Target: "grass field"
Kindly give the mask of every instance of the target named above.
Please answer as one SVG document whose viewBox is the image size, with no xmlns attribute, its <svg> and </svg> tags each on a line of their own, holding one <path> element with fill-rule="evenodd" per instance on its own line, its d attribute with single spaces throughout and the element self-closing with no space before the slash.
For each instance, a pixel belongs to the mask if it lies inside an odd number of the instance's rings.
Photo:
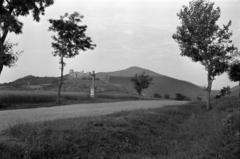
<svg viewBox="0 0 240 159">
<path fill-rule="evenodd" d="M 59 120 L 40 123 L 23 124 L 12 127 L 2 132 L 0 136 L 0 158 L 32 158 L 36 159 L 51 158 L 78 158 L 82 159 L 95 158 L 107 158 L 112 159 L 116 158 L 125 159 L 198 159 L 238 159 L 240 153 L 239 148 L 240 130 L 239 126 L 240 122 L 240 105 L 237 98 L 230 97 L 220 99 L 212 102 L 213 109 L 206 111 L 204 102 L 192 103 L 182 106 L 171 106 L 159 109 L 149 109 L 130 111 L 124 111 L 105 116 L 87 117 Z"/>
<path fill-rule="evenodd" d="M 49 92 L 41 91 L 43 92 L 31 91 L 0 91 L 0 110 L 14 109 L 18 109 L 33 108 L 41 107 L 58 106 L 55 104 L 57 93 L 58 92 Z M 111 102 L 119 101 L 132 100 L 138 100 L 138 97 L 133 95 L 123 94 L 105 94 L 103 93 L 99 94 L 98 93 L 96 98 L 91 98 L 90 99 L 89 94 L 76 92 L 62 92 L 60 102 L 61 100 L 61 105 L 73 104 L 90 103 Z M 145 99 L 147 98 L 142 98 Z"/>
</svg>

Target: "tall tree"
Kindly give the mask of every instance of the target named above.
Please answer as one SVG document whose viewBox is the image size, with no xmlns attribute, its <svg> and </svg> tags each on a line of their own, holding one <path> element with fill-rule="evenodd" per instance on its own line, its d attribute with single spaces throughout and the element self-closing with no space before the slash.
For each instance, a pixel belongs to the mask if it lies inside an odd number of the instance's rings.
<svg viewBox="0 0 240 159">
<path fill-rule="evenodd" d="M 240 61 L 237 61 L 237 60 L 233 62 L 230 66 L 230 68 L 228 72 L 229 78 L 230 80 L 235 82 L 239 82 L 239 101 L 240 99 Z"/>
<path fill-rule="evenodd" d="M 135 90 L 136 90 L 139 96 L 139 100 L 143 90 L 147 88 L 152 84 L 153 78 L 143 72 L 144 73 L 139 74 L 135 74 L 135 76 L 131 78 L 132 83 L 133 82 Z"/>
<path fill-rule="evenodd" d="M 88 49 L 94 49 L 97 45 L 93 44 L 91 38 L 86 36 L 85 32 L 88 26 L 84 25 L 79 25 L 79 23 L 83 17 L 83 16 L 78 13 L 79 12 L 73 12 L 75 13 L 69 15 L 67 12 L 64 16 L 60 16 L 60 19 L 57 20 L 51 19 L 49 21 L 51 25 L 48 30 L 51 31 L 58 33 L 52 37 L 54 41 L 53 43 L 52 41 L 52 46 L 54 50 L 52 54 L 54 55 L 52 56 L 59 56 L 60 58 L 61 71 L 61 75 L 56 103 L 59 103 L 61 89 L 62 85 L 63 77 L 63 73 L 65 64 L 64 62 L 64 58 L 72 58 L 79 54 L 79 51 L 85 51 Z"/>
<path fill-rule="evenodd" d="M 32 12 L 33 18 L 35 21 L 39 22 L 40 18 L 40 15 L 44 15 L 45 11 L 45 8 L 53 4 L 55 0 L 0 0 L 0 75 L 2 71 L 4 66 L 8 66 L 10 65 L 6 65 L 6 58 L 7 60 L 12 59 L 8 62 L 12 61 L 13 62 L 16 57 L 17 56 L 10 56 L 10 54 L 5 51 L 4 47 L 6 48 L 5 44 L 9 46 L 10 46 L 9 43 L 5 43 L 6 38 L 8 34 L 12 32 L 13 33 L 18 34 L 22 33 L 22 31 L 23 23 L 18 20 L 18 17 L 22 16 L 26 16 Z"/>
<path fill-rule="evenodd" d="M 192 61 L 196 62 L 200 62 L 205 68 L 207 72 L 207 77 L 208 85 L 206 89 L 207 91 L 207 109 L 211 108 L 210 107 L 210 103 L 211 91 L 212 83 L 216 76 L 218 76 L 227 71 L 229 63 L 237 53 L 237 49 L 232 43 L 230 39 L 232 32 L 228 30 L 231 25 L 231 20 L 227 25 L 223 25 L 223 28 L 220 28 L 216 23 L 220 16 L 221 12 L 219 6 L 214 10 L 214 3 L 204 0 L 194 0 L 189 2 L 189 6 L 184 6 L 177 15 L 181 21 L 181 25 L 177 27 L 176 33 L 172 36 L 174 40 L 178 43 L 181 51 L 181 55 L 189 57 Z"/>
</svg>

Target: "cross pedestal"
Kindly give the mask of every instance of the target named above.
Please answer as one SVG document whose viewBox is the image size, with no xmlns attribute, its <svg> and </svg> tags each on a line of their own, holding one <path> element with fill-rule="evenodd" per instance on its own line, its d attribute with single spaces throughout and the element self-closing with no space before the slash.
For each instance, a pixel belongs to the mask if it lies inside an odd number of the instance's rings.
<svg viewBox="0 0 240 159">
<path fill-rule="evenodd" d="M 95 98 L 96 94 L 95 80 L 95 77 L 96 75 L 94 70 L 91 75 L 92 75 L 92 86 L 90 88 L 90 96 L 91 98 Z"/>
<path fill-rule="evenodd" d="M 91 87 L 90 90 L 90 97 L 95 98 L 96 94 L 96 87 Z"/>
</svg>

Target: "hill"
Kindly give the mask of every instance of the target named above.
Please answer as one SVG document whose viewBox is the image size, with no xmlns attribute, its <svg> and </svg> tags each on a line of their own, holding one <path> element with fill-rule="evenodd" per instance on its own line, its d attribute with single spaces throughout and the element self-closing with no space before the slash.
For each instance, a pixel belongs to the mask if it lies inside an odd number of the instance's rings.
<svg viewBox="0 0 240 159">
<path fill-rule="evenodd" d="M 56 91 L 58 90 L 60 77 L 36 77 L 31 75 L 21 78 L 9 83 L 7 83 L 1 86 L 1 90 L 31 90 L 52 91 Z M 79 92 L 88 93 L 90 92 L 90 88 L 92 84 L 92 80 L 90 79 L 68 79 L 67 76 L 69 75 L 65 75 L 63 79 L 62 91 L 67 92 Z M 97 79 L 96 80 L 96 84 L 97 90 L 95 90 L 99 93 L 109 93 L 109 92 L 113 94 L 115 93 L 120 94 L 126 94 L 126 93 L 122 87 L 118 85 L 108 83 L 108 82 Z"/>
<path fill-rule="evenodd" d="M 148 96 L 153 96 L 156 92 L 162 96 L 169 94 L 171 98 L 175 98 L 177 93 L 181 93 L 181 94 L 191 98 L 191 99 L 196 100 L 198 96 L 205 100 L 205 94 L 204 89 L 196 85 L 189 82 L 180 80 L 159 74 L 150 70 L 138 67 L 130 67 L 130 68 L 123 70 L 112 72 L 101 72 L 97 73 L 97 77 L 96 84 L 98 93 L 112 93 L 137 94 L 133 87 L 133 83 L 131 82 L 131 78 L 137 73 L 142 73 L 143 71 L 147 74 L 153 77 L 153 84 L 147 89 L 143 91 L 143 95 L 144 94 Z M 28 89 L 54 91 L 58 90 L 59 77 L 36 77 L 31 75 L 19 79 L 15 81 L 8 84 L 8 89 L 15 89 L 24 90 Z M 88 79 L 67 79 L 67 75 L 65 75 L 63 84 L 62 89 L 63 91 L 76 92 L 82 92 L 89 93 L 92 81 Z M 109 76 L 109 80 L 103 79 L 107 75 Z M 214 90 L 211 94 L 215 95 Z"/>
<path fill-rule="evenodd" d="M 116 71 L 112 72 L 101 72 L 97 73 L 97 77 L 102 77 L 107 75 L 110 76 L 126 77 L 132 77 L 137 73 L 142 73 L 143 71 L 150 76 L 164 76 L 150 70 L 134 66 L 135 67 L 131 67 L 127 69 L 123 70 Z"/>
<path fill-rule="evenodd" d="M 234 96 L 239 96 L 239 88 L 240 86 L 236 86 L 232 88 L 231 89 L 231 95 Z"/>
<path fill-rule="evenodd" d="M 166 94 L 169 94 L 171 98 L 175 98 L 175 93 L 180 93 L 184 95 L 193 99 L 197 99 L 198 95 L 199 96 L 203 99 L 205 98 L 205 93 L 203 89 L 203 88 L 189 82 L 180 80 L 166 76 L 157 73 L 143 68 L 137 67 L 131 67 L 124 70 L 117 71 L 113 72 L 103 72 L 97 73 L 97 76 L 101 78 L 107 75 L 111 78 L 109 78 L 109 83 L 122 86 L 126 92 L 131 93 L 136 93 L 136 91 L 134 90 L 132 82 L 129 80 L 137 73 L 142 73 L 143 71 L 150 76 L 154 77 L 153 84 L 149 88 L 143 91 L 144 94 L 152 96 L 156 93 L 157 93 L 163 96 Z"/>
<path fill-rule="evenodd" d="M 30 75 L 22 78 L 20 78 L 10 83 L 13 83 L 21 85 L 28 85 L 26 84 L 35 85 L 50 83 L 53 83 L 58 82 L 59 78 L 60 77 L 38 77 Z"/>
<path fill-rule="evenodd" d="M 205 92 L 198 86 L 188 82 L 179 80 L 165 76 L 156 76 L 154 77 L 153 78 L 153 85 L 152 85 L 147 89 L 143 91 L 143 94 L 152 96 L 153 95 L 156 93 L 160 94 L 162 96 L 166 95 L 164 94 L 169 94 L 171 98 L 175 98 L 176 97 L 175 93 L 180 93 L 186 96 L 192 98 L 190 99 L 196 100 L 198 96 L 202 98 L 203 100 L 205 97 Z M 122 86 L 125 91 L 132 94 L 136 93 L 136 92 L 133 87 L 133 83 L 131 81 L 131 77 L 124 77 L 110 76 L 110 78 L 109 80 L 111 84 L 116 84 Z"/>
</svg>

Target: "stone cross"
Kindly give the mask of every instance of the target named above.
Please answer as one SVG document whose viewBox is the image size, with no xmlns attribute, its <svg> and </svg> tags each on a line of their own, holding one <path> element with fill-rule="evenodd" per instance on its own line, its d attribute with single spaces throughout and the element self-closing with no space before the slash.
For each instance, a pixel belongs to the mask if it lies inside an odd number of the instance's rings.
<svg viewBox="0 0 240 159">
<path fill-rule="evenodd" d="M 92 87 L 95 88 L 95 79 L 96 75 L 94 70 L 91 75 L 92 75 Z"/>
</svg>

